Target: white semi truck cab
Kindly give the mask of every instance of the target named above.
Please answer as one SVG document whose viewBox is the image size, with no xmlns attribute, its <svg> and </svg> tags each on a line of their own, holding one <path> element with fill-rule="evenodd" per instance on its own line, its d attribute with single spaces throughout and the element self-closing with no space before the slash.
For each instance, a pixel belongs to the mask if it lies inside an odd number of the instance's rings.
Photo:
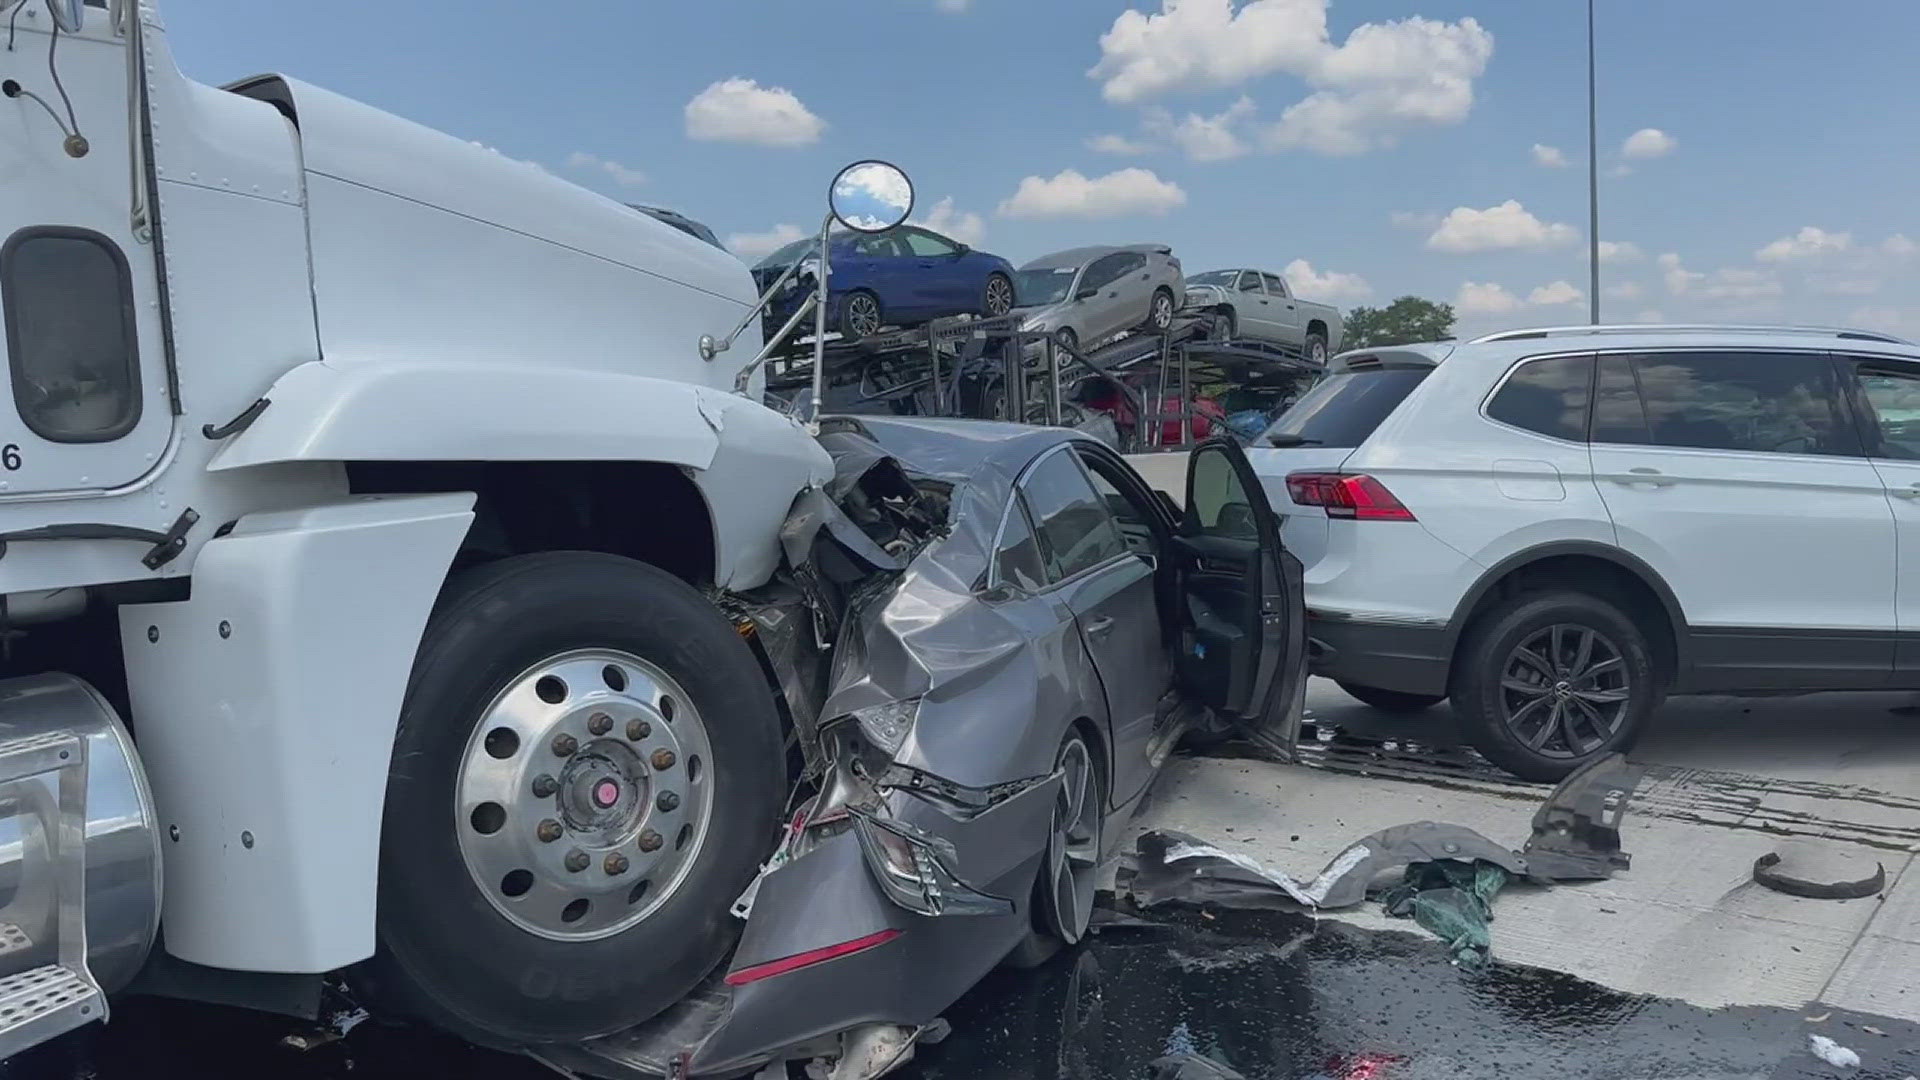
<svg viewBox="0 0 1920 1080">
<path fill-rule="evenodd" d="M 265 75 L 214 88 L 182 76 L 152 0 L 0 0 L 0 301 L 9 404 L 0 406 L 0 1058 L 106 1014 L 109 995 L 141 980 L 242 1001 L 251 987 L 341 978 L 374 1006 L 497 1044 L 571 1040 L 612 1032 L 658 1012 L 712 969 L 727 945 L 726 908 L 752 879 L 786 791 L 782 716 L 763 663 L 721 603 L 769 581 L 781 561 L 780 526 L 798 494 L 829 479 L 833 465 L 801 422 L 758 404 L 753 282 L 733 256 L 527 164 L 285 76 Z"/>
</svg>

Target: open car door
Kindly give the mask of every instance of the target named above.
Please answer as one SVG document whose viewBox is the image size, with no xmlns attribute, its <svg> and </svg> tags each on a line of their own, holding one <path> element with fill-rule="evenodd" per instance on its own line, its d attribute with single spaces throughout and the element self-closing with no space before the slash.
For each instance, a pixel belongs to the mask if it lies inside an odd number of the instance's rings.
<svg viewBox="0 0 1920 1080">
<path fill-rule="evenodd" d="M 1197 445 L 1190 453 L 1184 508 L 1176 546 L 1184 558 L 1178 672 L 1187 694 L 1246 726 L 1248 733 L 1287 743 L 1293 739 L 1304 700 L 1306 642 L 1302 564 L 1282 547 L 1276 516 L 1245 456 L 1231 439 L 1216 436 Z"/>
</svg>

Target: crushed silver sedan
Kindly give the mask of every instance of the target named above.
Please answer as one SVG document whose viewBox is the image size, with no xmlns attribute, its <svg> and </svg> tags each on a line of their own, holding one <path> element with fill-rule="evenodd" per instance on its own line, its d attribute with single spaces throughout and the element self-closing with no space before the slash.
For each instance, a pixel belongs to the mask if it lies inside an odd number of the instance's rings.
<svg viewBox="0 0 1920 1080">
<path fill-rule="evenodd" d="M 605 1076 L 613 1065 L 671 1075 L 735 1075 L 779 1060 L 818 1059 L 835 1080 L 877 1077 L 910 1057 L 914 1043 L 941 1030 L 940 1013 L 1000 962 L 1035 963 L 1088 931 L 1097 868 L 1173 746 L 1190 730 L 1276 727 L 1298 716 L 1304 641 L 1300 563 L 1283 550 L 1266 497 L 1237 446 L 1209 440 L 1192 451 L 1183 512 L 1104 445 L 1071 431 L 966 421 L 862 418 L 830 421 L 821 439 L 837 460 L 835 484 L 797 505 L 788 527 L 789 585 L 813 598 L 808 620 L 758 637 L 787 684 L 805 687 L 812 642 L 824 642 L 820 707 L 798 701 L 796 737 L 810 762 L 779 845 L 735 911 L 747 920 L 731 964 L 701 993 L 643 1027 L 584 1048 L 546 1052 L 554 1063 Z"/>
</svg>

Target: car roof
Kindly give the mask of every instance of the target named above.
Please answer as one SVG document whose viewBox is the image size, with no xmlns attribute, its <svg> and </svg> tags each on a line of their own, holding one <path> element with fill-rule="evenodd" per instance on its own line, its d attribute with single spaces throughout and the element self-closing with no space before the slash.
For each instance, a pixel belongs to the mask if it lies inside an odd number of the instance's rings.
<svg viewBox="0 0 1920 1080">
<path fill-rule="evenodd" d="M 1079 266 L 1107 255 L 1122 252 L 1133 252 L 1169 254 L 1171 249 L 1167 245 L 1151 244 L 1132 244 L 1128 245 L 1096 245 L 1064 250 L 1037 258 L 1023 265 L 1020 269 L 1048 269 Z"/>
<path fill-rule="evenodd" d="M 1883 332 L 1834 327 L 1694 324 L 1629 324 L 1625 325 L 1563 326 L 1522 328 L 1486 335 L 1456 345 L 1454 364 L 1469 356 L 1503 361 L 1550 351 L 1630 351 L 1646 349 L 1693 349 L 1738 348 L 1780 350 L 1841 350 L 1851 353 L 1920 359 L 1920 346 Z"/>
<path fill-rule="evenodd" d="M 834 419 L 860 431 L 911 468 L 926 475 L 952 480 L 975 479 L 988 472 L 1018 473 L 1025 464 L 1054 445 L 1098 441 L 1073 429 L 958 418 L 851 416 Z"/>
</svg>

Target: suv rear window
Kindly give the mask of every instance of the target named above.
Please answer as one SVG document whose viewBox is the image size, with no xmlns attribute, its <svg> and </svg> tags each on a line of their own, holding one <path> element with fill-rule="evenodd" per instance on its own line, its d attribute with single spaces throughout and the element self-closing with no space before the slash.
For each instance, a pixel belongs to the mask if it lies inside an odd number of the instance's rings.
<svg viewBox="0 0 1920 1080">
<path fill-rule="evenodd" d="M 1315 385 L 1269 427 L 1260 440 L 1278 446 L 1308 445 L 1341 448 L 1357 448 L 1430 372 L 1430 368 L 1390 368 L 1334 374 Z"/>
</svg>

